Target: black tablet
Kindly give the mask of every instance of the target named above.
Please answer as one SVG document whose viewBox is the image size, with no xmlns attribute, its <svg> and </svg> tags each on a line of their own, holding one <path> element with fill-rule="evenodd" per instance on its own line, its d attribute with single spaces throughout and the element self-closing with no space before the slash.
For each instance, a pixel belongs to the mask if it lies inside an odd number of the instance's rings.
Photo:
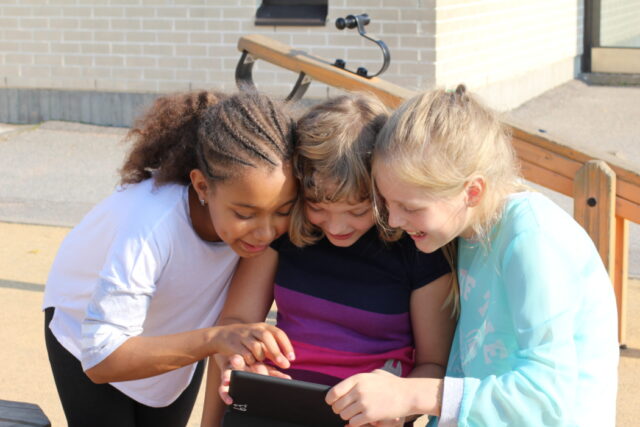
<svg viewBox="0 0 640 427">
<path fill-rule="evenodd" d="M 222 427 L 246 427 L 250 426 L 271 427 L 294 427 L 307 426 L 330 427 L 344 427 L 347 423 L 334 413 L 329 405 L 325 401 L 325 396 L 331 387 L 319 384 L 295 380 L 290 380 L 240 371 L 232 371 L 229 393 L 234 401 L 225 415 Z"/>
</svg>

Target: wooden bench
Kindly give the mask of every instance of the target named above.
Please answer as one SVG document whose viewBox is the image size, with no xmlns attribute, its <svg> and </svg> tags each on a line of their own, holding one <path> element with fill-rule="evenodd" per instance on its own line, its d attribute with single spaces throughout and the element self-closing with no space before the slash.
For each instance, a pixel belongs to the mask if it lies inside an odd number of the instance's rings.
<svg viewBox="0 0 640 427">
<path fill-rule="evenodd" d="M 524 177 L 529 181 L 574 198 L 574 217 L 587 231 L 594 241 L 609 272 L 617 298 L 619 321 L 619 342 L 624 346 L 625 338 L 626 297 L 628 274 L 628 221 L 640 223 L 640 170 L 623 164 L 618 160 L 588 153 L 564 143 L 547 138 L 536 131 L 527 130 L 505 123 L 512 129 L 513 143 L 519 157 Z M 286 45 L 263 35 L 247 35 L 239 39 L 238 49 L 249 54 L 252 60 L 263 60 L 296 73 L 303 77 L 350 91 L 367 91 L 375 94 L 390 107 L 394 108 L 416 93 L 376 77 L 368 79 L 333 66 L 331 62 Z"/>
</svg>

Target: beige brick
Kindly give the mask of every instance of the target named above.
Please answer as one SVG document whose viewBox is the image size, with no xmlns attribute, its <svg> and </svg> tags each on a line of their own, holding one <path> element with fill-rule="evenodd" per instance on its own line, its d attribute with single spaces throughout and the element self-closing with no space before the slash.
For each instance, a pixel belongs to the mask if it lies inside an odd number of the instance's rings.
<svg viewBox="0 0 640 427">
<path fill-rule="evenodd" d="M 95 31 L 93 40 L 97 42 L 124 42 L 125 37 L 122 32 L 112 31 Z"/>
<path fill-rule="evenodd" d="M 201 20 L 191 19 L 185 20 L 179 19 L 174 20 L 174 26 L 177 31 L 201 31 L 206 30 L 207 26 L 207 21 Z"/>
<path fill-rule="evenodd" d="M 20 28 L 25 29 L 30 29 L 30 30 L 42 28 L 48 28 L 48 20 L 45 18 L 19 18 Z M 4 27 L 1 28 L 12 28 L 10 27 Z"/>
<path fill-rule="evenodd" d="M 20 41 L 27 41 L 32 40 L 33 36 L 32 32 L 28 30 L 6 30 L 2 32 L 3 36 L 2 35 L 3 40 Z"/>
<path fill-rule="evenodd" d="M 179 45 L 175 47 L 175 52 L 177 56 L 186 56 L 191 57 L 204 56 L 208 56 L 207 46 L 187 45 Z"/>
<path fill-rule="evenodd" d="M 170 56 L 174 55 L 174 50 L 173 46 L 169 45 L 143 45 L 143 54 L 146 55 Z"/>
<path fill-rule="evenodd" d="M 245 34 L 239 33 L 225 33 L 223 36 L 223 44 L 236 46 L 238 42 L 238 40 Z"/>
<path fill-rule="evenodd" d="M 12 65 L 0 64 L 0 76 L 14 75 L 18 75 L 19 74 L 20 66 L 18 65 Z"/>
<path fill-rule="evenodd" d="M 58 54 L 69 54 L 80 53 L 81 45 L 76 43 L 58 42 L 51 42 L 50 45 L 51 53 Z"/>
<path fill-rule="evenodd" d="M 396 21 L 400 20 L 400 16 L 401 10 L 395 7 L 393 8 L 388 8 L 374 9 L 368 10 L 368 14 L 372 22 L 385 21 Z M 364 28 L 368 31 L 368 25 Z M 411 18 L 409 19 L 415 20 L 415 18 Z"/>
<path fill-rule="evenodd" d="M 401 75 L 421 75 L 429 72 L 429 68 L 428 64 L 412 63 L 400 63 L 399 66 L 399 71 Z"/>
<path fill-rule="evenodd" d="M 145 30 L 169 31 L 173 29 L 173 21 L 164 19 L 145 19 L 141 21 L 143 31 Z"/>
<path fill-rule="evenodd" d="M 62 8 L 58 7 L 45 6 L 41 5 L 40 6 L 34 7 L 31 11 L 31 15 L 37 17 L 43 17 L 47 18 L 58 17 L 63 17 Z"/>
<path fill-rule="evenodd" d="M 189 43 L 208 44 L 206 45 L 213 44 L 218 44 L 222 42 L 222 34 L 218 32 L 189 32 Z"/>
<path fill-rule="evenodd" d="M 188 14 L 189 18 L 194 19 L 210 19 L 215 18 L 219 19 L 222 14 L 222 8 L 213 5 L 206 7 L 190 7 L 188 10 Z"/>
<path fill-rule="evenodd" d="M 93 65 L 93 56 L 69 55 L 64 56 L 59 56 L 63 59 L 64 65 L 69 66 L 78 66 L 89 67 Z"/>
<path fill-rule="evenodd" d="M 49 48 L 48 43 L 38 42 L 20 42 L 19 45 L 19 50 L 25 53 L 34 54 L 35 57 L 45 54 L 45 55 L 49 53 Z"/>
<path fill-rule="evenodd" d="M 382 25 L 383 29 L 382 34 L 410 34 L 412 35 L 417 33 L 418 29 L 418 25 L 414 22 L 404 22 L 400 23 L 385 23 Z"/>
<path fill-rule="evenodd" d="M 158 59 L 158 67 L 163 68 L 188 68 L 188 58 L 176 57 L 162 57 Z"/>
<path fill-rule="evenodd" d="M 214 32 L 218 31 L 224 34 L 226 32 L 233 31 L 240 32 L 240 22 L 237 20 L 225 20 L 223 21 L 211 21 L 207 22 L 207 30 Z"/>
<path fill-rule="evenodd" d="M 57 78 L 71 79 L 83 77 L 83 73 L 84 69 L 80 67 L 55 67 L 51 69 L 51 73 L 52 77 Z"/>
<path fill-rule="evenodd" d="M 79 27 L 79 20 L 74 18 L 51 18 L 49 21 L 49 28 L 54 29 L 63 29 L 61 30 L 78 29 Z"/>
<path fill-rule="evenodd" d="M 4 64 L 33 64 L 34 59 L 33 55 L 21 53 L 8 53 L 4 55 Z"/>
<path fill-rule="evenodd" d="M 421 7 L 420 8 L 416 8 L 408 9 L 410 8 L 399 9 L 400 13 L 399 21 L 403 22 L 412 21 L 427 22 L 436 20 L 435 8 Z"/>
<path fill-rule="evenodd" d="M 126 56 L 125 59 L 125 66 L 129 67 L 148 68 L 155 68 L 157 65 L 157 59 L 150 57 L 134 57 Z"/>
<path fill-rule="evenodd" d="M 120 18 L 125 16 L 125 10 L 129 8 L 113 7 L 93 7 L 93 16 L 99 18 Z"/>
<path fill-rule="evenodd" d="M 201 82 L 206 81 L 207 77 L 206 71 L 202 70 L 176 70 L 175 74 L 175 78 L 179 80 L 184 80 L 192 82 L 197 81 Z"/>
<path fill-rule="evenodd" d="M 20 76 L 26 78 L 40 78 L 55 77 L 52 72 L 52 66 L 21 66 Z"/>
<path fill-rule="evenodd" d="M 5 17 L 19 17 L 32 16 L 32 10 L 35 8 L 20 6 L 2 6 L 2 15 Z"/>
<path fill-rule="evenodd" d="M 398 45 L 402 48 L 424 48 L 435 47 L 435 38 L 432 36 L 406 36 L 404 35 L 399 37 Z"/>
<path fill-rule="evenodd" d="M 83 72 L 83 77 L 87 78 L 98 79 L 103 78 L 107 78 L 112 79 L 112 68 L 106 68 L 92 67 L 90 68 L 82 68 Z"/>
<path fill-rule="evenodd" d="M 94 59 L 95 65 L 99 67 L 124 67 L 124 61 L 123 57 L 119 56 L 96 56 Z"/>
<path fill-rule="evenodd" d="M 231 19 L 249 19 L 253 20 L 255 13 L 257 9 L 249 8 L 228 7 L 222 9 L 222 17 L 224 20 Z"/>
<path fill-rule="evenodd" d="M 89 31 L 63 31 L 62 34 L 63 35 L 62 40 L 65 42 L 87 42 L 93 40 L 93 33 Z"/>
<path fill-rule="evenodd" d="M 8 52 L 15 53 L 21 53 L 20 50 L 20 45 L 19 43 L 0 40 L 0 52 L 3 52 L 3 54 L 10 53 Z M 0 63 L 2 63 L 2 56 L 0 56 Z"/>
<path fill-rule="evenodd" d="M 156 34 L 157 38 L 157 42 L 161 43 L 178 44 L 187 44 L 189 37 L 188 33 L 182 32 L 170 31 L 172 32 L 157 32 Z"/>
<path fill-rule="evenodd" d="M 156 34 L 157 33 L 153 32 L 131 31 L 127 31 L 125 35 L 126 42 L 131 43 L 152 43 L 156 42 Z"/>
<path fill-rule="evenodd" d="M 328 45 L 328 36 L 325 34 L 297 34 L 292 37 L 292 43 L 296 46 L 309 46 Z"/>
<path fill-rule="evenodd" d="M 109 25 L 110 29 L 115 30 L 141 30 L 143 27 L 141 19 L 135 18 L 114 18 L 109 20 Z"/>
<path fill-rule="evenodd" d="M 171 6 L 169 7 L 160 7 L 156 9 L 156 17 L 169 18 L 177 19 L 180 18 L 188 18 L 188 12 L 186 8 L 180 7 Z"/>
<path fill-rule="evenodd" d="M 156 17 L 156 7 L 126 7 L 122 8 L 124 12 L 123 16 L 130 18 L 152 18 Z"/>
<path fill-rule="evenodd" d="M 88 18 L 92 16 L 92 7 L 65 7 L 61 8 L 63 17 L 69 17 Z"/>
<path fill-rule="evenodd" d="M 135 80 L 143 78 L 143 70 L 135 69 L 112 68 L 112 75 L 114 79 L 122 79 Z"/>
<path fill-rule="evenodd" d="M 141 55 L 143 51 L 142 45 L 136 44 L 112 44 L 111 49 L 113 54 L 126 55 Z"/>
<path fill-rule="evenodd" d="M 98 18 L 80 19 L 79 28 L 85 30 L 108 30 L 110 27 L 110 23 L 108 18 L 100 17 Z"/>
<path fill-rule="evenodd" d="M 190 69 L 194 70 L 198 69 L 207 70 L 215 69 L 217 70 L 223 68 L 223 60 L 219 58 L 209 58 L 205 59 L 195 58 L 190 58 Z"/>
<path fill-rule="evenodd" d="M 19 18 L 17 17 L 12 17 L 0 16 L 0 26 L 3 30 L 10 29 L 17 29 L 19 26 Z"/>
<path fill-rule="evenodd" d="M 110 51 L 110 47 L 108 44 L 96 43 L 82 43 L 81 46 L 81 52 L 84 54 L 107 54 L 111 53 Z"/>
<path fill-rule="evenodd" d="M 32 32 L 33 41 L 63 41 L 63 32 L 58 30 L 38 30 Z"/>
</svg>

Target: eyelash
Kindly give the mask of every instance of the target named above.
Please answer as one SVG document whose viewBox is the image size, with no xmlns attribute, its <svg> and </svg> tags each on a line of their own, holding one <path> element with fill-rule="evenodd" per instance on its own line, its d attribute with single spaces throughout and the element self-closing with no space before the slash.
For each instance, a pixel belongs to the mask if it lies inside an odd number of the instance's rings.
<svg viewBox="0 0 640 427">
<path fill-rule="evenodd" d="M 368 209 L 360 213 L 353 213 L 352 211 L 351 215 L 355 217 L 362 217 L 368 213 L 369 213 L 370 210 Z"/>
<path fill-rule="evenodd" d="M 235 211 L 234 210 L 234 215 L 239 219 L 244 220 L 248 220 L 252 218 L 253 217 L 252 215 L 246 216 L 242 215 L 239 213 Z"/>
</svg>

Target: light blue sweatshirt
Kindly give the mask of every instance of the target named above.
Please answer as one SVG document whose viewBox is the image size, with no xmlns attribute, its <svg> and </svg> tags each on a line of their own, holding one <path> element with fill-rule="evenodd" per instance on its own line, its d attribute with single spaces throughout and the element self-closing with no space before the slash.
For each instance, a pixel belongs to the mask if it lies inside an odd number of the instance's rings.
<svg viewBox="0 0 640 427">
<path fill-rule="evenodd" d="M 610 280 L 592 240 L 573 218 L 541 194 L 527 192 L 511 195 L 502 217 L 491 233 L 489 243 L 481 244 L 463 239 L 459 241 L 458 275 L 460 284 L 461 313 L 455 334 L 445 381 L 442 413 L 439 426 L 614 426 L 619 352 L 617 337 L 617 314 L 614 294 Z"/>
</svg>

